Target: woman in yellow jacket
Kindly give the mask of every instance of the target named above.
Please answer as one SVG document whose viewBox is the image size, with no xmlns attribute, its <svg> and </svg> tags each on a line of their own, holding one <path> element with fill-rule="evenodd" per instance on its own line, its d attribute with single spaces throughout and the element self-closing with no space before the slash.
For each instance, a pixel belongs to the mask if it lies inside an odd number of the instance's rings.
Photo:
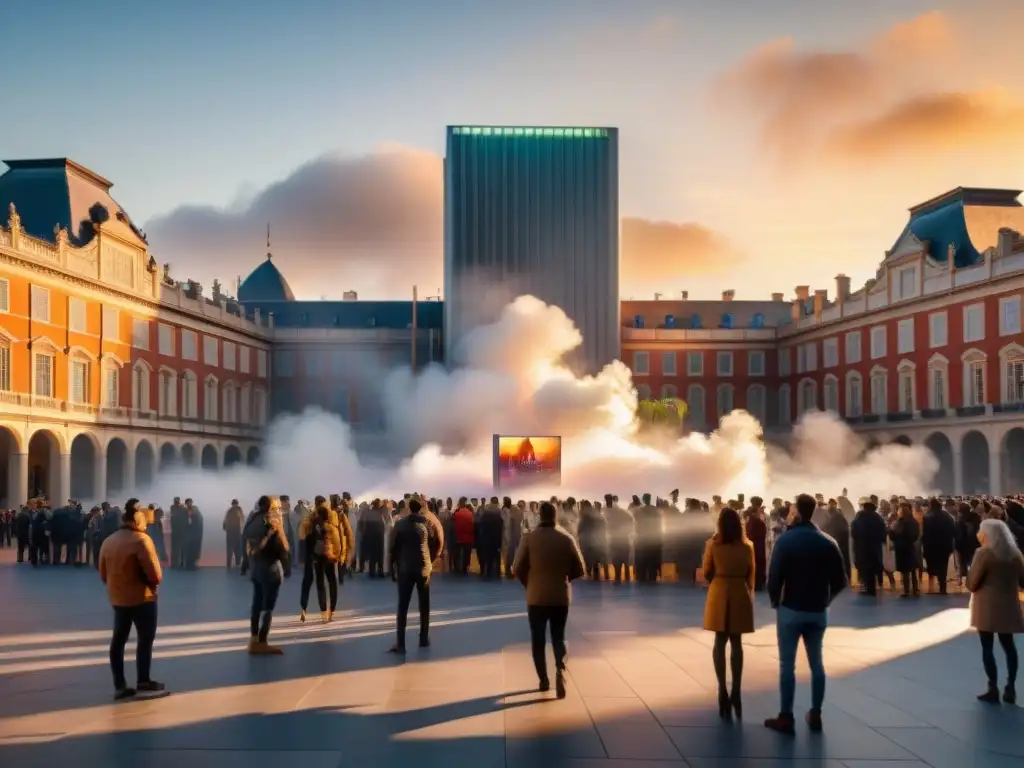
<svg viewBox="0 0 1024 768">
<path fill-rule="evenodd" d="M 302 586 L 300 593 L 300 621 L 305 621 L 310 588 L 315 580 L 322 621 L 331 622 L 337 604 L 338 588 L 337 565 L 343 561 L 345 550 L 339 527 L 338 517 L 334 510 L 329 508 L 323 496 L 317 496 L 315 511 L 306 518 L 300 526 L 299 537 L 305 544 L 306 561 Z M 326 595 L 324 585 L 325 580 L 327 586 Z"/>
<path fill-rule="evenodd" d="M 734 710 L 737 718 L 743 718 L 740 692 L 743 664 L 743 652 L 741 635 L 754 632 L 753 596 L 756 572 L 753 545 L 746 539 L 739 513 L 725 506 L 718 517 L 716 534 L 707 544 L 703 559 L 703 571 L 709 583 L 704 616 L 704 629 L 715 632 L 713 659 L 719 690 L 719 712 L 722 719 L 731 719 Z M 726 680 L 725 649 L 727 642 L 731 648 L 730 663 L 732 677 L 731 694 L 727 689 Z"/>
</svg>

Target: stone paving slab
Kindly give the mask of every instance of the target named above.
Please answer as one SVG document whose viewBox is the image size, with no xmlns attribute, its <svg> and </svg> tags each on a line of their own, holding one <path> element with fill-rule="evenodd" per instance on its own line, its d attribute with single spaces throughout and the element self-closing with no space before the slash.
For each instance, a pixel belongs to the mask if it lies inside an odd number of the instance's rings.
<svg viewBox="0 0 1024 768">
<path fill-rule="evenodd" d="M 844 594 L 833 608 L 825 655 L 829 676 L 822 735 L 800 727 L 792 739 L 765 730 L 760 722 L 778 709 L 778 659 L 772 610 L 759 597 L 756 633 L 745 637 L 744 722 L 723 723 L 718 719 L 710 635 L 701 629 L 704 591 L 672 584 L 647 586 L 580 583 L 569 623 L 569 691 L 564 702 L 536 692 L 522 590 L 517 583 L 442 576 L 434 582 L 432 648 L 411 650 L 404 662 L 383 652 L 393 642 L 395 589 L 391 581 L 348 580 L 342 588 L 337 617 L 331 624 L 297 621 L 299 578 L 288 580 L 282 591 L 272 636 L 287 652 L 280 658 L 247 657 L 249 583 L 221 567 L 169 573 L 160 595 L 160 623 L 153 671 L 174 693 L 166 699 L 113 703 L 107 656 L 111 615 L 98 577 L 87 569 L 30 567 L 11 563 L 10 551 L 0 550 L 0 766 L 7 768 L 72 764 L 76 766 L 261 768 L 296 763 L 308 768 L 430 766 L 617 768 L 824 766 L 828 768 L 999 768 L 1024 765 L 1024 711 L 1015 707 L 985 707 L 973 699 L 983 681 L 978 642 L 967 627 L 966 597 L 959 595 L 904 601 L 886 595 L 879 603 Z M 798 712 L 808 703 L 806 661 L 798 659 Z M 134 675 L 133 646 L 128 646 L 128 672 Z"/>
</svg>

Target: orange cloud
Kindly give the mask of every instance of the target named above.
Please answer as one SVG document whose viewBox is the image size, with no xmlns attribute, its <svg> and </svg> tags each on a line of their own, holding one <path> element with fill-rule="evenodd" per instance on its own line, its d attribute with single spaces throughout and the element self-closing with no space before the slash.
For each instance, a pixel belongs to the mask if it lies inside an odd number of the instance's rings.
<svg viewBox="0 0 1024 768">
<path fill-rule="evenodd" d="M 627 218 L 622 220 L 620 281 L 624 292 L 654 283 L 658 284 L 688 276 L 708 276 L 728 273 L 741 262 L 742 256 L 734 244 L 716 231 L 695 223 L 660 222 L 637 218 Z"/>
<path fill-rule="evenodd" d="M 879 116 L 843 127 L 830 137 L 826 145 L 827 154 L 842 159 L 858 161 L 884 156 L 921 154 L 984 146 L 995 149 L 1024 145 L 1024 103 L 999 88 L 975 92 L 930 94 L 900 102 Z"/>
<path fill-rule="evenodd" d="M 748 114 L 759 124 L 762 143 L 777 158 L 789 162 L 802 159 L 821 136 L 848 119 L 857 117 L 895 89 L 906 85 L 938 59 L 947 59 L 956 54 L 957 40 L 948 18 L 939 12 L 932 12 L 898 24 L 856 50 L 844 51 L 803 51 L 789 38 L 771 41 L 753 51 L 717 80 L 715 94 L 720 105 Z"/>
</svg>

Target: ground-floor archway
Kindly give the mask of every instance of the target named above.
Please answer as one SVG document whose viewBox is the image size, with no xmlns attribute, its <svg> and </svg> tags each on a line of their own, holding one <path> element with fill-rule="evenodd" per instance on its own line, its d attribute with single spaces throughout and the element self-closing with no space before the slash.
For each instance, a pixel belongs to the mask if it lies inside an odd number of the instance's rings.
<svg viewBox="0 0 1024 768">
<path fill-rule="evenodd" d="M 892 444 L 896 444 L 911 447 L 913 443 L 911 438 L 905 435 L 901 435 L 891 440 Z"/>
<path fill-rule="evenodd" d="M 218 467 L 218 459 L 217 450 L 212 444 L 208 444 L 203 447 L 201 457 L 201 467 L 205 470 L 216 470 Z"/>
<path fill-rule="evenodd" d="M 160 448 L 159 463 L 160 470 L 171 468 L 179 463 L 179 457 L 177 449 L 175 445 L 171 443 L 163 443 Z"/>
<path fill-rule="evenodd" d="M 99 457 L 98 444 L 93 436 L 85 432 L 75 437 L 71 444 L 70 457 L 70 478 L 71 484 L 70 495 L 73 499 L 91 501 L 97 499 L 101 491 L 95 487 Z"/>
<path fill-rule="evenodd" d="M 246 463 L 251 466 L 259 464 L 261 457 L 260 449 L 256 446 L 252 446 L 247 450 Z"/>
<path fill-rule="evenodd" d="M 1014 494 L 1024 493 L 1024 428 L 1017 427 L 1010 430 L 1004 437 L 1002 456 L 1003 454 L 1002 468 L 1003 474 L 1001 491 L 1005 493 Z"/>
<path fill-rule="evenodd" d="M 986 493 L 990 487 L 991 482 L 988 439 L 979 431 L 969 431 L 963 438 L 961 446 L 963 493 L 968 494 Z"/>
<path fill-rule="evenodd" d="M 224 455 L 224 467 L 229 468 L 239 463 L 242 459 L 241 451 L 236 445 L 229 445 L 225 448 Z"/>
<path fill-rule="evenodd" d="M 155 473 L 155 452 L 151 443 L 146 440 L 141 440 L 136 447 L 135 462 L 135 488 L 140 489 L 149 487 L 153 481 Z"/>
<path fill-rule="evenodd" d="M 63 504 L 67 500 L 61 498 L 63 491 L 60 486 L 60 445 L 57 437 L 49 430 L 38 430 L 32 436 L 29 443 L 28 458 L 28 496 L 32 498 L 44 496 L 53 504 Z"/>
<path fill-rule="evenodd" d="M 954 493 L 954 453 L 952 445 L 948 437 L 944 433 L 936 432 L 927 437 L 924 444 L 933 454 L 938 462 L 938 467 L 934 481 L 936 488 L 943 493 Z"/>
<path fill-rule="evenodd" d="M 197 461 L 196 452 L 194 445 L 187 443 L 181 447 L 181 458 L 182 464 L 188 467 L 192 467 L 196 465 Z"/>
<path fill-rule="evenodd" d="M 22 484 L 18 475 L 24 469 L 18 460 L 19 446 L 15 433 L 6 427 L 0 427 L 0 465 L 6 467 L 6 471 L 0 470 L 0 506 L 7 508 L 16 508 L 25 503 L 26 498 L 15 498 L 15 495 L 22 495 Z"/>
<path fill-rule="evenodd" d="M 112 438 L 108 444 L 107 449 L 107 480 L 106 499 L 114 498 L 127 488 L 129 484 L 128 471 L 128 449 L 126 443 L 121 438 Z"/>
</svg>

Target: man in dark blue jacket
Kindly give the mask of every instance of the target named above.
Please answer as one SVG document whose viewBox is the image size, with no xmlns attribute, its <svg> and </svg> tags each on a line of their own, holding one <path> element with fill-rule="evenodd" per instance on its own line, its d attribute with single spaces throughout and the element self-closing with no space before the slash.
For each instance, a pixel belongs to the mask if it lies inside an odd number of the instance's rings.
<svg viewBox="0 0 1024 768">
<path fill-rule="evenodd" d="M 821 715 L 826 679 L 822 658 L 823 639 L 827 625 L 827 610 L 833 599 L 847 584 L 843 557 L 835 540 L 820 531 L 811 520 L 817 506 L 816 499 L 803 493 L 796 500 L 796 519 L 775 544 L 769 569 L 768 590 L 772 606 L 777 609 L 777 631 L 780 665 L 780 711 L 778 716 L 765 721 L 766 727 L 787 734 L 794 733 L 795 662 L 798 646 L 802 638 L 811 671 L 812 705 L 805 719 L 812 731 L 820 731 L 822 726 Z"/>
<path fill-rule="evenodd" d="M 420 617 L 419 644 L 421 648 L 429 647 L 430 578 L 432 571 L 432 563 L 443 548 L 444 541 L 442 527 L 434 515 L 428 517 L 422 514 L 423 502 L 418 498 L 413 498 L 408 501 L 409 514 L 399 520 L 393 528 L 390 549 L 390 561 L 398 587 L 397 632 L 397 642 L 389 651 L 398 654 L 406 654 L 405 637 L 408 612 L 413 591 L 417 593 Z"/>
</svg>

